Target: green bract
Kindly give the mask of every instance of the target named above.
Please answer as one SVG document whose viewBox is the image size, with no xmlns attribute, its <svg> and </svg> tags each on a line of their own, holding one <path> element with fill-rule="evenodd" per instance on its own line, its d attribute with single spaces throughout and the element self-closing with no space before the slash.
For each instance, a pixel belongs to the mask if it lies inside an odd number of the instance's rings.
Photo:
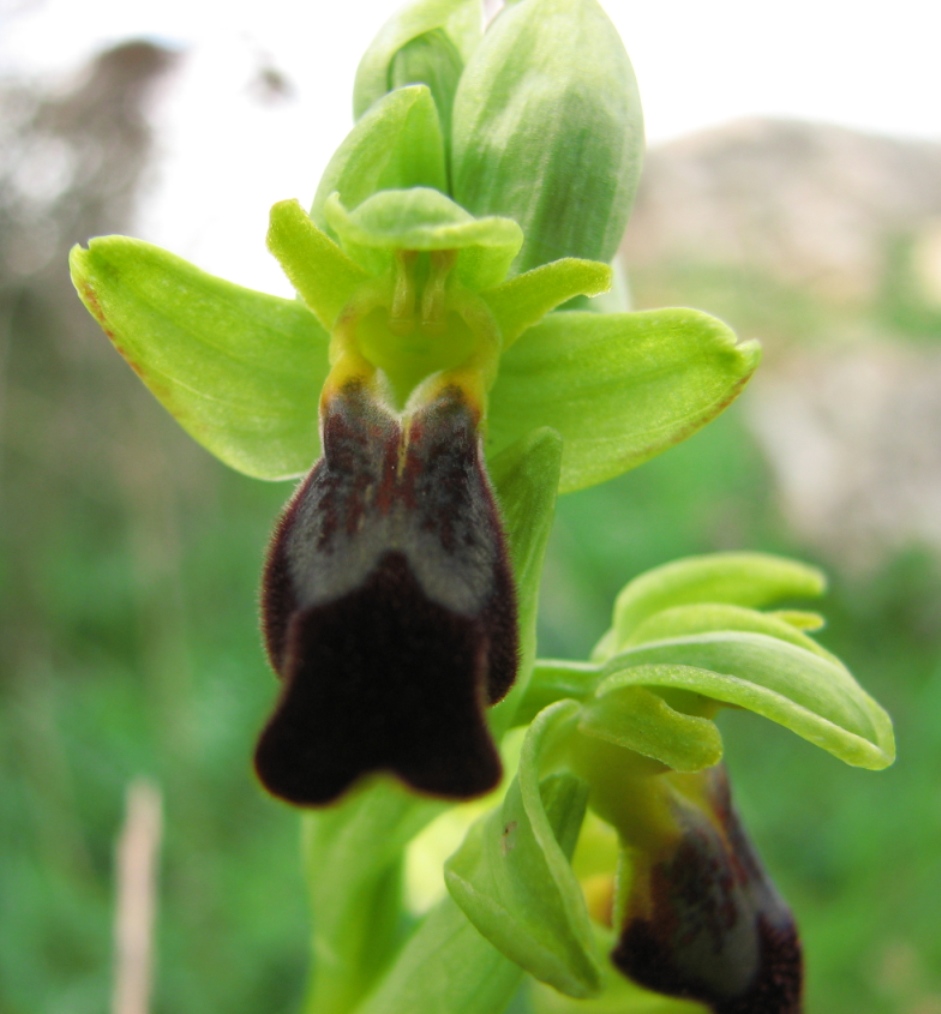
<svg viewBox="0 0 941 1014">
<path fill-rule="evenodd" d="M 617 34 L 596 0 L 522 0 L 501 12 L 475 51 L 459 83 L 453 111 L 453 182 L 455 199 L 476 214 L 507 215 L 519 221 L 527 238 L 516 268 L 521 271 L 569 255 L 609 262 L 618 248 L 639 178 L 643 145 L 641 108 L 632 68 Z"/>
<path fill-rule="evenodd" d="M 403 9 L 386 23 L 361 60 L 354 87 L 354 115 L 358 119 L 381 97 L 397 86 L 416 82 L 430 85 L 443 117 L 447 117 L 447 112 L 457 79 L 481 38 L 482 14 L 479 0 L 419 0 Z"/>
<path fill-rule="evenodd" d="M 582 998 L 597 993 L 600 985 L 600 961 L 581 889 L 569 863 L 585 812 L 587 786 L 574 775 L 541 770 L 551 764 L 552 751 L 579 709 L 573 702 L 563 702 L 545 710 L 531 726 L 524 744 L 517 778 L 509 788 L 501 806 L 476 823 L 463 844 L 445 867 L 449 892 L 480 932 L 506 955 L 537 978 L 570 995 Z"/>
<path fill-rule="evenodd" d="M 383 97 L 354 128 L 331 159 L 318 186 L 310 216 L 320 228 L 330 231 L 324 212 L 327 200 L 335 193 L 344 206 L 354 209 L 370 196 L 382 190 L 424 187 L 447 191 L 447 166 L 443 135 L 434 101 L 426 86 L 402 87 Z"/>
</svg>

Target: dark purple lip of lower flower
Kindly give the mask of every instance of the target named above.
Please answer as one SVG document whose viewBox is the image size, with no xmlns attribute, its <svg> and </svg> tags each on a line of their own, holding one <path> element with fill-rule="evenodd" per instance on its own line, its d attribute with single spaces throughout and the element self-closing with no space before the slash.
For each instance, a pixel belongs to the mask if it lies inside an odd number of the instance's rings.
<svg viewBox="0 0 941 1014">
<path fill-rule="evenodd" d="M 403 420 L 388 411 L 358 382 L 328 396 L 323 417 L 323 455 L 285 510 L 274 537 L 265 570 L 262 593 L 263 622 L 269 658 L 283 682 L 281 698 L 258 743 L 254 762 L 260 778 L 270 792 L 298 805 L 324 805 L 336 800 L 363 775 L 378 771 L 393 772 L 418 791 L 462 800 L 496 788 L 502 767 L 485 721 L 485 706 L 501 699 L 514 681 L 518 662 L 515 593 L 503 532 L 482 459 L 477 416 L 458 388 L 445 388 L 438 397 Z"/>
<path fill-rule="evenodd" d="M 715 1014 L 799 1014 L 802 1010 L 802 954 L 797 928 L 790 911 L 763 868 L 732 805 L 727 775 L 721 766 L 710 770 L 706 797 L 712 815 L 685 803 L 677 815 L 682 831 L 675 844 L 640 873 L 645 882 L 632 885 L 627 917 L 611 961 L 630 979 L 657 992 L 703 1003 Z"/>
</svg>

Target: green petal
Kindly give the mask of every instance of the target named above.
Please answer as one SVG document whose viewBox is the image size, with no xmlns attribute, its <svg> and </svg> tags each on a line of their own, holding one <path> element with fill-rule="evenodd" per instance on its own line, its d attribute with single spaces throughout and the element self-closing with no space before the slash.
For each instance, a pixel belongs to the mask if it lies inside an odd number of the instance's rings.
<svg viewBox="0 0 941 1014">
<path fill-rule="evenodd" d="M 603 683 L 596 697 L 588 702 L 582 711 L 578 728 L 583 734 L 631 750 L 658 761 L 677 772 L 694 772 L 712 766 L 721 760 L 723 751 L 722 738 L 714 722 L 704 717 L 683 714 L 671 708 L 662 697 L 641 687 L 615 688 Z"/>
<path fill-rule="evenodd" d="M 489 464 L 489 471 L 496 490 L 507 537 L 516 585 L 518 619 L 520 638 L 520 666 L 516 684 L 510 692 L 490 713 L 491 726 L 498 737 L 511 723 L 515 712 L 526 691 L 535 655 L 538 596 L 544 556 L 554 516 L 562 451 L 561 441 L 554 431 L 544 429 L 533 433 L 504 452 Z"/>
<path fill-rule="evenodd" d="M 698 605 L 678 606 L 656 613 L 638 625 L 621 647 L 626 647 L 691 635 L 719 631 L 749 631 L 775 637 L 821 656 L 838 665 L 842 664 L 837 658 L 793 625 L 777 616 L 735 605 L 707 603 Z"/>
<path fill-rule="evenodd" d="M 625 586 L 618 596 L 614 611 L 615 648 L 618 643 L 625 643 L 639 624 L 656 613 L 675 606 L 704 603 L 728 603 L 756 609 L 789 598 L 819 597 L 826 588 L 826 580 L 821 571 L 800 562 L 768 554 L 737 552 L 711 554 L 681 559 L 643 573 Z"/>
<path fill-rule="evenodd" d="M 445 879 L 452 896 L 478 930 L 508 957 L 532 975 L 571 996 L 584 997 L 596 994 L 600 986 L 600 963 L 584 898 L 570 863 L 587 804 L 587 786 L 572 774 L 556 774 L 541 778 L 541 769 L 552 752 L 570 732 L 579 708 L 574 702 L 561 702 L 540 715 L 529 730 L 521 754 L 519 771 L 501 806 L 476 823 L 462 845 L 445 866 Z"/>
<path fill-rule="evenodd" d="M 560 491 L 567 492 L 602 482 L 638 465 L 695 432 L 725 408 L 736 397 L 756 367 L 761 351 L 755 342 L 736 344 L 734 334 L 719 320 L 687 308 L 605 315 L 583 312 L 556 312 L 528 331 L 501 360 L 500 374 L 490 396 L 489 435 L 491 451 L 498 450 L 540 424 L 554 427 L 565 440 Z"/>
<path fill-rule="evenodd" d="M 461 77 L 454 103 L 452 125 L 454 198 L 477 215 L 509 215 L 522 225 L 526 240 L 515 270 L 521 271 L 568 256 L 610 262 L 622 238 L 639 176 L 643 146 L 643 127 L 640 103 L 632 68 L 614 27 L 595 0 L 523 0 L 504 10 L 489 28 Z"/>
<path fill-rule="evenodd" d="M 318 228 L 296 200 L 286 200 L 273 205 L 270 214 L 270 224 L 267 239 L 269 248 L 280 264 L 295 288 L 326 329 L 330 330 L 343 307 L 356 291 L 370 277 L 358 265 L 348 258 L 332 240 Z"/>
<path fill-rule="evenodd" d="M 844 667 L 803 649 L 763 634 L 719 632 L 669 640 L 625 651 L 611 659 L 603 671 L 607 676 L 598 693 L 624 686 L 674 687 L 689 690 L 722 702 L 751 710 L 780 724 L 852 765 L 878 770 L 894 762 L 895 750 L 891 721 L 884 711 L 856 682 Z"/>
<path fill-rule="evenodd" d="M 483 18 L 480 0 L 417 0 L 394 15 L 382 28 L 363 57 L 358 68 L 354 88 L 354 115 L 358 119 L 394 85 L 394 62 L 398 52 L 411 41 L 429 33 L 441 30 L 456 49 L 462 61 L 466 63 L 480 40 L 483 24 Z"/>
<path fill-rule="evenodd" d="M 196 440 L 232 468 L 261 479 L 284 479 L 306 472 L 319 453 L 318 398 L 328 370 L 326 334 L 303 305 L 246 289 L 206 274 L 180 258 L 139 240 L 115 236 L 92 239 L 87 250 L 75 246 L 70 257 L 72 278 L 81 299 L 121 353 L 160 402 Z"/>
<path fill-rule="evenodd" d="M 369 271 L 378 274 L 391 266 L 394 250 L 461 250 L 455 273 L 468 286 L 475 289 L 490 288 L 503 279 L 523 239 L 518 225 L 509 218 L 475 218 L 439 191 L 418 187 L 407 190 L 384 190 L 372 196 L 353 211 L 345 209 L 336 194 L 325 203 L 325 213 L 328 223 L 340 238 L 345 250 Z"/>
<path fill-rule="evenodd" d="M 526 330 L 536 324 L 551 311 L 577 295 L 594 296 L 609 291 L 612 281 L 612 269 L 603 263 L 572 258 L 564 258 L 517 276 L 482 294 L 501 329 L 505 351 Z"/>
<path fill-rule="evenodd" d="M 428 88 L 420 85 L 395 90 L 378 102 L 356 125 L 334 154 L 322 177 L 312 206 L 311 217 L 322 230 L 327 228 L 323 205 L 335 191 L 346 208 L 355 208 L 374 193 L 384 189 L 400 189 L 420 186 L 447 190 L 447 177 L 443 139 L 437 111 Z"/>
<path fill-rule="evenodd" d="M 308 993 L 308 1009 L 319 1014 L 346 1014 L 384 970 L 398 939 L 401 908 L 399 874 L 404 847 L 428 823 L 444 809 L 443 804 L 420 800 L 392 781 L 376 780 L 330 808 L 304 815 L 303 854 L 314 919 L 312 980 Z"/>
</svg>

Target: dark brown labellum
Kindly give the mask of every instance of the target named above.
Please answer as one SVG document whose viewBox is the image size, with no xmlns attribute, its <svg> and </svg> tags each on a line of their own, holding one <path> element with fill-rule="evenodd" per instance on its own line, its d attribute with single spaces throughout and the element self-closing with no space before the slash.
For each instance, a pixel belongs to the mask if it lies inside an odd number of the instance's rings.
<svg viewBox="0 0 941 1014">
<path fill-rule="evenodd" d="M 676 807 L 681 834 L 663 854 L 638 863 L 622 934 L 611 960 L 629 978 L 653 991 L 706 1004 L 716 1014 L 799 1014 L 802 1010 L 802 953 L 794 917 L 768 877 L 733 808 L 726 772 L 721 766 L 707 771 L 706 799 L 710 813 L 687 801 Z"/>
<path fill-rule="evenodd" d="M 450 798 L 468 798 L 493 789 L 500 779 L 500 760 L 485 723 L 485 707 L 503 697 L 514 681 L 518 662 L 515 592 L 502 529 L 482 459 L 476 414 L 457 387 L 446 389 L 433 401 L 402 419 L 391 413 L 362 385 L 354 382 L 326 399 L 322 422 L 324 454 L 288 505 L 276 531 L 265 569 L 262 606 L 268 654 L 283 683 L 281 698 L 258 743 L 255 760 L 260 779 L 272 793 L 300 806 L 332 803 L 364 773 L 392 771 L 416 790 Z"/>
</svg>

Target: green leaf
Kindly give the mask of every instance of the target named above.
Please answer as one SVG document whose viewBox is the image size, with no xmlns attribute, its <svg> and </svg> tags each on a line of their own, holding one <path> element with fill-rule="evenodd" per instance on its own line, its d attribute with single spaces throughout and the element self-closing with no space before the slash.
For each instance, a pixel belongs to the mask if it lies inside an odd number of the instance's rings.
<svg viewBox="0 0 941 1014">
<path fill-rule="evenodd" d="M 600 986 L 600 962 L 585 901 L 570 864 L 587 802 L 587 786 L 572 774 L 541 775 L 552 754 L 570 733 L 579 706 L 573 702 L 561 702 L 541 714 L 531 726 L 523 746 L 518 773 L 501 806 L 476 823 L 462 845 L 445 866 L 445 879 L 452 896 L 478 930 L 507 956 L 537 978 L 572 996 L 585 997 L 596 994 Z"/>
<path fill-rule="evenodd" d="M 451 898 L 446 897 L 428 913 L 405 945 L 386 975 L 361 1005 L 355 1008 L 354 1014 L 496 1014 L 505 1010 L 520 984 L 523 974 L 522 969 L 503 955 L 477 931 Z M 308 1014 L 321 1014 L 320 1009 L 308 1008 Z"/>
<path fill-rule="evenodd" d="M 603 315 L 586 312 L 555 312 L 527 331 L 501 360 L 500 373 L 491 394 L 489 445 L 492 454 L 538 425 L 550 425 L 563 436 L 564 446 L 560 492 L 567 492 L 605 481 L 636 466 L 695 432 L 732 402 L 756 368 L 761 349 L 753 342 L 736 345 L 734 334 L 717 319 L 690 309 L 668 309 L 637 313 Z"/>
<path fill-rule="evenodd" d="M 483 19 L 480 0 L 417 0 L 394 15 L 383 27 L 370 45 L 359 65 L 354 86 L 354 115 L 358 119 L 379 99 L 395 86 L 395 60 L 398 53 L 410 42 L 421 36 L 441 30 L 456 49 L 462 62 L 466 64 L 479 41 L 482 33 Z"/>
<path fill-rule="evenodd" d="M 691 635 L 719 631 L 749 631 L 775 637 L 821 656 L 838 665 L 842 664 L 839 659 L 790 623 L 777 616 L 735 605 L 706 603 L 701 605 L 679 606 L 658 612 L 640 623 L 621 646 L 626 647 Z"/>
<path fill-rule="evenodd" d="M 501 509 L 516 585 L 518 619 L 520 638 L 520 666 L 516 683 L 507 696 L 489 712 L 491 727 L 498 738 L 510 725 L 515 712 L 525 694 L 535 656 L 538 595 L 545 553 L 554 515 L 562 450 L 561 442 L 555 431 L 544 429 L 530 434 L 490 462 L 489 470 Z"/>
<path fill-rule="evenodd" d="M 717 632 L 674 639 L 631 649 L 613 657 L 602 671 L 605 677 L 597 692 L 601 695 L 619 687 L 640 686 L 683 689 L 763 715 L 853 765 L 878 770 L 894 762 L 895 750 L 891 721 L 885 712 L 857 683 L 842 665 L 766 634 L 741 632 Z"/>
<path fill-rule="evenodd" d="M 401 911 L 399 874 L 404 847 L 428 823 L 444 809 L 444 805 L 417 798 L 389 780 L 380 779 L 363 786 L 335 806 L 304 815 L 303 851 L 313 915 L 313 968 L 306 1008 L 311 1014 L 346 1014 L 385 970 L 397 940 Z"/>
<path fill-rule="evenodd" d="M 438 191 L 426 188 L 413 188 L 409 190 L 386 190 L 375 194 L 350 213 L 335 194 L 325 204 L 325 213 L 330 226 L 339 236 L 345 250 L 371 273 L 379 274 L 391 265 L 394 250 L 457 250 L 461 252 L 455 270 L 457 277 L 473 289 L 489 288 L 502 280 L 522 241 L 520 229 L 511 219 L 494 217 L 477 219 Z"/>
<path fill-rule="evenodd" d="M 552 310 L 578 295 L 596 296 L 609 290 L 612 278 L 611 268 L 600 262 L 580 260 L 575 258 L 564 258 L 517 276 L 482 294 L 499 325 L 505 352 L 525 330 L 535 325 Z"/>
<path fill-rule="evenodd" d="M 91 239 L 87 251 L 75 246 L 69 256 L 73 282 L 82 301 L 148 388 L 191 436 L 228 465 L 255 478 L 283 479 L 306 473 L 319 453 L 318 397 L 328 371 L 328 336 L 308 309 L 298 303 L 249 290 L 211 276 L 160 248 L 124 236 Z"/>
<path fill-rule="evenodd" d="M 728 603 L 757 609 L 787 598 L 819 597 L 825 591 L 826 581 L 821 571 L 800 562 L 768 554 L 736 552 L 711 554 L 681 559 L 646 572 L 628 583 L 618 596 L 614 611 L 614 649 L 620 643 L 625 643 L 639 624 L 656 613 L 675 606 L 704 603 Z"/>
<path fill-rule="evenodd" d="M 320 229 L 328 229 L 323 207 L 330 195 L 336 192 L 345 207 L 353 209 L 379 190 L 425 187 L 447 190 L 447 178 L 444 143 L 435 104 L 427 87 L 413 86 L 398 89 L 385 96 L 359 121 L 332 157 L 320 181 L 310 215 Z"/>
<path fill-rule="evenodd" d="M 586 704 L 581 714 L 578 729 L 585 735 L 631 750 L 658 761 L 677 772 L 694 772 L 712 766 L 721 760 L 723 751 L 722 738 L 714 722 L 699 716 L 687 715 L 675 710 L 659 695 L 640 687 L 608 688 L 603 683 L 596 696 Z"/>
<path fill-rule="evenodd" d="M 273 205 L 270 214 L 270 224 L 267 239 L 269 249 L 278 260 L 292 284 L 326 329 L 331 330 L 340 311 L 356 291 L 369 277 L 358 265 L 348 258 L 332 240 L 318 228 L 296 200 L 286 200 Z"/>
<path fill-rule="evenodd" d="M 568 256 L 610 262 L 619 246 L 640 173 L 643 145 L 641 106 L 631 65 L 614 27 L 595 0 L 524 0 L 502 11 L 489 28 L 460 79 L 452 117 L 452 173 L 455 199 L 476 214 L 511 216 L 522 226 L 526 241 L 515 268 L 521 271 Z"/>
</svg>

